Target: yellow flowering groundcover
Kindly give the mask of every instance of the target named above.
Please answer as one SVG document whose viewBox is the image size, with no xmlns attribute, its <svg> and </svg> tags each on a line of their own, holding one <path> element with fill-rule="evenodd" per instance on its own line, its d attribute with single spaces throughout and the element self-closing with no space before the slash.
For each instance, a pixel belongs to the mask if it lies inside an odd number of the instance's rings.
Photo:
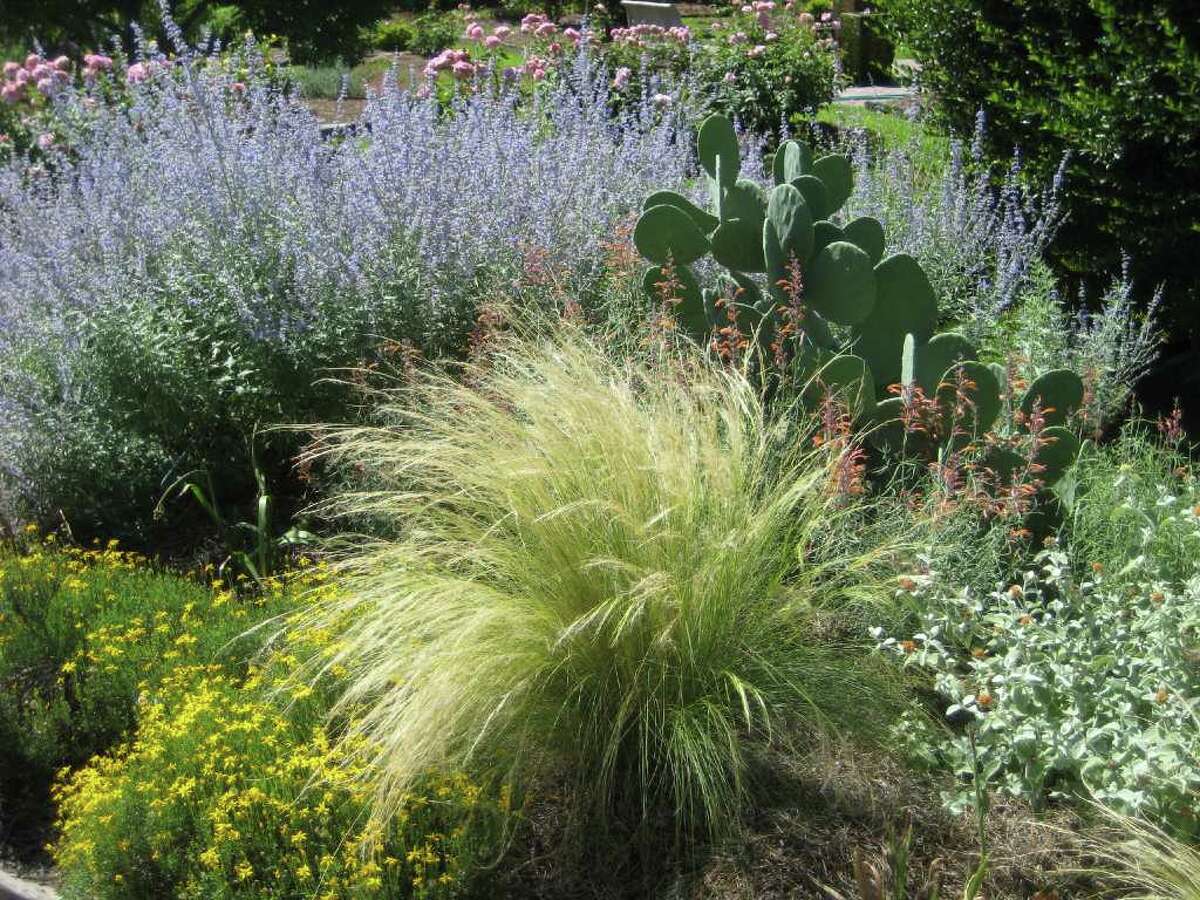
<svg viewBox="0 0 1200 900">
<path fill-rule="evenodd" d="M 407 797 L 402 813 L 384 832 L 370 825 L 367 790 L 359 767 L 326 733 L 326 690 L 304 691 L 290 677 L 303 655 L 283 651 L 241 685 L 214 666 L 181 667 L 168 677 L 159 696 L 142 714 L 136 739 L 72 775 L 66 772 L 56 791 L 62 833 L 54 853 L 66 876 L 65 895 L 79 898 L 447 897 L 456 895 L 472 877 L 472 860 L 493 850 L 507 806 L 506 794 L 490 800 L 464 774 L 429 778 L 424 790 Z"/>
<path fill-rule="evenodd" d="M 0 553 L 0 771 L 37 776 L 43 796 L 24 797 L 27 804 L 55 802 L 58 819 L 52 853 L 62 870 L 65 895 L 79 898 L 452 896 L 469 884 L 477 858 L 497 852 L 508 809 L 507 794 L 486 795 L 464 775 L 431 776 L 385 832 L 370 824 L 366 789 L 327 712 L 342 671 L 333 666 L 314 682 L 299 678 L 313 661 L 334 651 L 331 632 L 290 630 L 287 642 L 263 649 L 275 625 L 246 633 L 262 622 L 289 618 L 314 599 L 329 598 L 335 590 L 324 566 L 304 560 L 300 569 L 255 587 L 169 574 L 113 544 L 86 549 L 62 545 L 54 536 L 29 533 L 21 543 Z M 0 776 L 0 800 L 16 790 Z M 58 769 L 52 798 L 46 788 Z"/>
</svg>

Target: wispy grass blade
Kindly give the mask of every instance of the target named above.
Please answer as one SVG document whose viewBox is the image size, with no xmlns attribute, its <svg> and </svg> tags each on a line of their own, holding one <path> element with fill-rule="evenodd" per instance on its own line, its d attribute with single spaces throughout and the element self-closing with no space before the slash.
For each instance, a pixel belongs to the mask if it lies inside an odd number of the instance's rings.
<svg viewBox="0 0 1200 900">
<path fill-rule="evenodd" d="M 813 447 L 802 416 L 769 417 L 754 386 L 740 375 L 713 368 L 614 362 L 585 338 L 572 334 L 510 344 L 465 382 L 431 372 L 385 401 L 379 428 L 326 429 L 320 452 L 364 473 L 371 486 L 332 501 L 329 510 L 353 521 L 364 515 L 396 536 L 357 545 L 341 564 L 342 599 L 316 613 L 328 623 L 350 620 L 335 661 L 353 673 L 343 704 L 366 711 L 357 725 L 373 755 L 378 816 L 387 817 L 421 773 L 440 766 L 469 766 L 506 777 L 566 770 L 576 774 L 580 798 L 600 817 L 671 814 L 680 832 L 716 832 L 734 823 L 747 794 L 747 747 L 789 728 L 820 729 L 879 705 L 882 688 L 862 661 L 814 637 L 812 613 L 864 596 L 885 597 L 873 579 L 876 546 L 843 552 L 830 537 L 853 510 L 834 492 L 830 450 Z"/>
</svg>

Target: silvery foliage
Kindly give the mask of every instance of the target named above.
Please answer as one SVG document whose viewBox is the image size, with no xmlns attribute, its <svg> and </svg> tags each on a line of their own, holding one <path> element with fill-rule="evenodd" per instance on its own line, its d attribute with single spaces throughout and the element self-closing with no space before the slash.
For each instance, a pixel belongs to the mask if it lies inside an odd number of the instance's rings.
<svg viewBox="0 0 1200 900">
<path fill-rule="evenodd" d="M 341 140 L 323 141 L 316 120 L 298 99 L 277 87 L 251 45 L 239 51 L 251 77 L 237 76 L 221 57 L 183 49 L 173 63 L 152 44 L 142 44 L 137 58 L 157 65 L 148 81 L 117 87 L 125 101 L 105 102 L 100 84 L 66 90 L 56 98 L 53 122 L 62 150 L 41 163 L 18 159 L 0 170 L 0 497 L 36 515 L 51 512 L 62 499 L 49 483 L 74 467 L 97 470 L 90 492 L 102 495 L 106 476 L 124 491 L 139 479 L 157 484 L 170 470 L 217 460 L 191 459 L 215 433 L 319 415 L 315 382 L 334 369 L 368 362 L 384 338 L 405 339 L 434 352 L 452 349 L 472 320 L 481 284 L 519 272 L 525 253 L 536 252 L 586 287 L 602 255 L 602 239 L 654 189 L 679 185 L 691 159 L 681 110 L 656 104 L 647 96 L 611 110 L 606 72 L 586 55 L 530 101 L 511 87 L 486 86 L 444 108 L 392 86 L 371 100 L 355 133 Z"/>
<path fill-rule="evenodd" d="M 903 640 L 876 630 L 880 649 L 930 677 L 951 719 L 964 720 L 974 732 L 982 771 L 992 785 L 1029 800 L 1035 807 L 1056 796 L 1088 795 L 1122 812 L 1148 815 L 1167 824 L 1195 827 L 1188 814 L 1200 780 L 1200 719 L 1200 491 L 1195 482 L 1159 487 L 1154 497 L 1134 488 L 1130 480 L 1121 514 L 1141 523 L 1137 543 L 1114 571 L 1076 559 L 1057 546 L 1041 551 L 1021 579 L 985 594 L 956 589 L 948 575 L 930 571 L 911 577 L 916 587 L 900 592 L 920 610 L 918 630 Z M 897 730 L 915 756 L 958 773 L 958 789 L 943 796 L 950 808 L 963 810 L 972 803 L 970 748 L 965 738 L 932 726 L 920 716 L 909 716 Z"/>
</svg>

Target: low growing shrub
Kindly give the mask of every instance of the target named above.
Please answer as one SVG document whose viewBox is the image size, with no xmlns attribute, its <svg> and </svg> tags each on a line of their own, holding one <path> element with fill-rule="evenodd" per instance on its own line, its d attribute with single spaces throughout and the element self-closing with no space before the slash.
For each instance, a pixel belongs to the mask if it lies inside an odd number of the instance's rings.
<svg viewBox="0 0 1200 900">
<path fill-rule="evenodd" d="M 177 660 L 211 656 L 255 621 L 252 612 L 259 604 L 246 604 L 224 589 L 214 595 L 200 583 L 153 570 L 142 557 L 115 548 L 88 550 L 57 546 L 52 536 L 22 552 L 6 552 L 0 560 L 0 680 L 7 686 L 0 698 L 0 730 L 5 736 L 2 753 L 22 763 L 4 771 L 35 768 L 43 770 L 84 760 L 124 736 L 133 723 L 139 686 L 154 682 Z M 207 612 L 226 607 L 206 623 Z"/>
<path fill-rule="evenodd" d="M 1141 466 L 1125 462 L 1130 452 L 1146 452 L 1145 441 L 1134 435 L 1113 450 L 1091 448 L 1080 461 L 1072 488 L 1059 488 L 1066 511 L 1065 526 L 1024 572 L 990 590 L 960 589 L 951 573 L 925 570 L 904 577 L 901 592 L 917 611 L 918 627 L 903 639 L 881 635 L 882 647 L 902 660 L 906 667 L 929 673 L 952 721 L 968 720 L 984 777 L 1038 805 L 1048 796 L 1088 795 L 1120 812 L 1145 815 L 1195 835 L 1198 825 L 1192 800 L 1200 783 L 1200 735 L 1193 706 L 1200 684 L 1195 663 L 1200 587 L 1200 485 L 1181 459 L 1165 453 L 1145 453 Z M 971 748 L 964 740 L 907 719 L 900 731 L 914 754 L 961 774 L 971 772 Z M 947 799 L 957 806 L 969 802 L 970 778 L 958 794 Z"/>
<path fill-rule="evenodd" d="M 376 785 L 374 812 L 384 822 L 395 816 L 413 782 L 429 767 L 477 766 L 504 776 L 535 778 L 565 767 L 586 814 L 637 824 L 669 815 L 679 833 L 717 832 L 734 826 L 747 793 L 750 746 L 778 736 L 819 733 L 831 723 L 866 723 L 887 711 L 890 692 L 852 647 L 814 626 L 814 615 L 876 597 L 873 564 L 879 545 L 847 555 L 837 536 L 856 510 L 837 489 L 836 456 L 811 447 L 804 420 L 768 421 L 756 391 L 744 378 L 695 363 L 658 366 L 614 363 L 589 342 L 570 334 L 543 342 L 501 344 L 484 368 L 467 371 L 467 385 L 431 373 L 385 400 L 380 428 L 330 429 L 322 452 L 365 473 L 364 489 L 331 501 L 331 511 L 389 526 L 398 537 L 358 543 L 339 569 L 345 596 L 315 613 L 324 628 L 352 613 L 331 662 L 351 672 L 341 707 L 364 709 L 350 735 L 370 740 L 363 755 Z"/>
<path fill-rule="evenodd" d="M 366 816 L 363 772 L 327 732 L 326 710 L 330 683 L 278 693 L 299 661 L 323 648 L 322 636 L 312 634 L 271 656 L 244 681 L 214 666 L 177 667 L 141 708 L 136 738 L 63 779 L 57 790 L 61 835 L 54 848 L 66 898 L 282 898 L 453 897 L 470 887 L 485 856 L 499 850 L 499 830 L 507 816 L 507 794 L 491 799 L 464 775 L 429 776 L 400 803 L 399 814 L 387 829 L 372 828 Z"/>
<path fill-rule="evenodd" d="M 237 596 L 230 587 L 215 581 L 212 587 L 154 569 L 144 558 L 115 547 L 88 549 L 60 545 L 52 534 L 17 549 L 0 549 L 0 804 L 11 818 L 33 831 L 48 802 L 47 790 L 58 767 L 79 765 L 131 735 L 141 702 L 174 667 L 190 662 L 217 663 L 236 669 L 256 647 L 241 636 L 246 629 L 296 604 L 293 580 L 270 582 L 263 594 Z"/>
</svg>

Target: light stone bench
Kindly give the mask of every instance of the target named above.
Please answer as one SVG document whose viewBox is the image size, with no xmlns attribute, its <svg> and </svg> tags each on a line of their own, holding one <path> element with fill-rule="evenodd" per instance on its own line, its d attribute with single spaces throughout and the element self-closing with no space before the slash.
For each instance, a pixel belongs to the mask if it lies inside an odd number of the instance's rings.
<svg viewBox="0 0 1200 900">
<path fill-rule="evenodd" d="M 629 25 L 647 24 L 660 26 L 665 28 L 676 27 L 682 25 L 682 21 L 675 3 L 659 2 L 650 2 L 650 0 L 622 0 L 622 5 L 625 9 Z"/>
<path fill-rule="evenodd" d="M 0 900 L 59 900 L 59 894 L 50 888 L 23 880 L 0 870 Z"/>
</svg>

